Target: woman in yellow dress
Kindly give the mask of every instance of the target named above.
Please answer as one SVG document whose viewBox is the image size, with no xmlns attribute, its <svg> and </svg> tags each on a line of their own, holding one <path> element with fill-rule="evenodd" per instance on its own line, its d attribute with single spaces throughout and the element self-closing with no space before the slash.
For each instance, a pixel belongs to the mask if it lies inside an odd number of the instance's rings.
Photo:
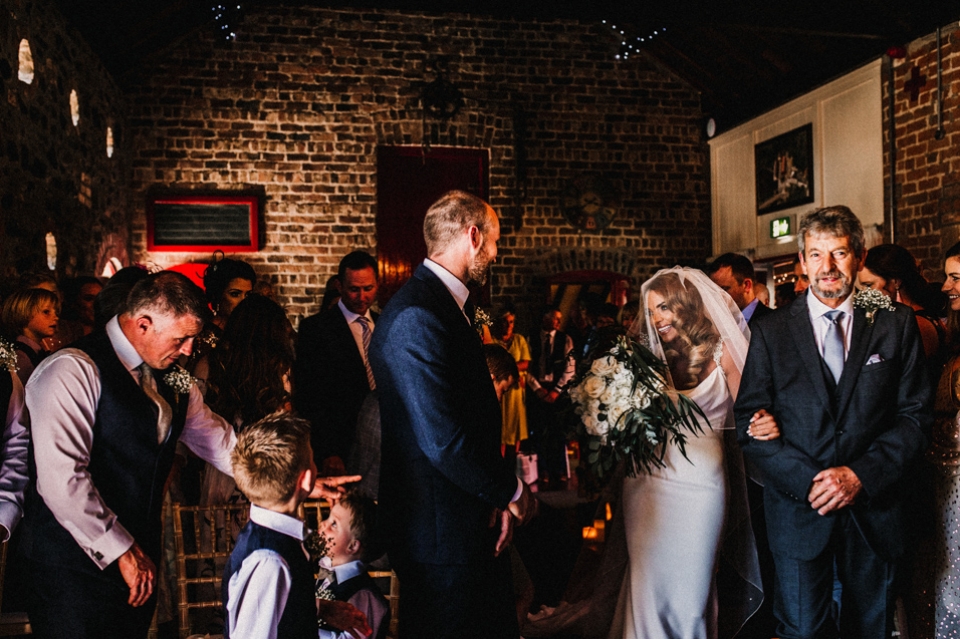
<svg viewBox="0 0 960 639">
<path fill-rule="evenodd" d="M 498 313 L 495 319 L 493 334 L 495 342 L 501 345 L 514 357 L 520 372 L 520 378 L 516 384 L 505 392 L 502 399 L 502 429 L 501 448 L 505 457 L 514 459 L 521 441 L 528 438 L 527 418 L 525 406 L 525 396 L 526 374 L 531 358 L 529 345 L 523 336 L 514 332 L 516 314 L 512 308 L 506 307 Z"/>
</svg>

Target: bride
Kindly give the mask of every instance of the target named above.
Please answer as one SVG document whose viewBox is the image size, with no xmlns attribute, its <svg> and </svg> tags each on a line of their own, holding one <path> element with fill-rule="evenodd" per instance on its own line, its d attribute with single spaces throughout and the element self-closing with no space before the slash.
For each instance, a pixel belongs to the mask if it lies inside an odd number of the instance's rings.
<svg viewBox="0 0 960 639">
<path fill-rule="evenodd" d="M 677 268 L 661 271 L 643 285 L 642 296 L 650 348 L 668 364 L 672 386 L 698 404 L 710 423 L 701 434 L 687 438 L 686 459 L 676 446 L 667 447 L 664 467 L 624 480 L 622 499 L 629 561 L 611 636 L 630 638 L 701 638 L 733 635 L 761 603 L 762 593 L 746 498 L 742 459 L 733 439 L 732 409 L 738 390 L 748 345 L 749 329 L 732 300 L 699 270 Z M 753 430 L 758 437 L 770 438 L 776 428 L 770 415 L 756 415 Z M 717 579 L 731 580 L 727 568 L 733 568 L 733 584 L 724 583 L 720 596 L 731 594 L 737 581 L 742 589 L 740 601 L 718 597 Z"/>
<path fill-rule="evenodd" d="M 671 386 L 697 403 L 707 418 L 701 433 L 689 433 L 684 454 L 673 444 L 665 450 L 664 467 L 623 479 L 622 506 L 600 565 L 593 592 L 619 592 L 611 621 L 597 614 L 604 602 L 597 596 L 562 604 L 555 611 L 535 616 L 524 628 L 524 636 L 546 636 L 557 631 L 574 629 L 586 636 L 602 636 L 596 630 L 609 628 L 609 639 L 703 639 L 734 636 L 762 602 L 762 588 L 747 503 L 742 457 L 736 444 L 732 411 L 748 346 L 749 330 L 734 302 L 701 271 L 679 267 L 660 271 L 642 286 L 641 311 L 631 334 L 647 334 L 651 351 L 668 364 Z M 754 416 L 751 435 L 761 440 L 780 436 L 772 417 L 762 412 Z M 623 556 L 623 545 L 627 554 L 620 571 L 612 569 L 617 555 Z"/>
</svg>

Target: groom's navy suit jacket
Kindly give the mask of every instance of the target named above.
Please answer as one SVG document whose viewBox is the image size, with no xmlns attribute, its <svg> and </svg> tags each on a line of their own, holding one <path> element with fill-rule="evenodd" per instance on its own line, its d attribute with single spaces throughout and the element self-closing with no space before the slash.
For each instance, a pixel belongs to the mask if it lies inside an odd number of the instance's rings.
<svg viewBox="0 0 960 639">
<path fill-rule="evenodd" d="M 391 559 L 431 564 L 465 564 L 491 558 L 500 526 L 490 528 L 491 511 L 508 506 L 518 486 L 516 475 L 500 454 L 501 413 L 478 335 L 440 279 L 422 264 L 413 276 L 387 304 L 374 333 L 370 357 L 379 392 L 382 433 L 379 509 Z"/>
<path fill-rule="evenodd" d="M 889 560 L 904 552 L 903 496 L 915 462 L 927 446 L 930 437 L 932 395 L 915 316 L 910 308 L 896 303 L 896 311 L 876 310 L 874 322 L 869 322 L 863 309 L 855 308 L 850 349 L 839 383 L 835 386 L 821 359 L 808 312 L 807 294 L 801 296 L 787 309 L 761 317 L 751 324 L 751 340 L 735 408 L 738 436 L 743 452 L 760 469 L 765 481 L 764 502 L 772 552 L 800 560 L 812 560 L 826 548 L 837 519 L 835 512 L 821 517 L 806 500 L 815 475 L 823 469 L 848 465 L 862 482 L 863 490 L 849 510 L 861 533 L 874 552 Z M 782 437 L 769 441 L 756 441 L 745 434 L 752 414 L 764 407 L 777 419 Z"/>
</svg>

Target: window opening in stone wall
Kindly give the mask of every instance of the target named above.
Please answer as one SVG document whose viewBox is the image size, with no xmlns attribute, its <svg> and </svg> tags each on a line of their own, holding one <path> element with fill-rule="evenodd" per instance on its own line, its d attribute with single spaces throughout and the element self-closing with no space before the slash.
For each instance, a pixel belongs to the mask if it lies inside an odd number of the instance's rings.
<svg viewBox="0 0 960 639">
<path fill-rule="evenodd" d="M 121 262 L 115 257 L 111 257 L 106 263 L 100 277 L 108 279 L 114 275 L 123 268 Z"/>
<path fill-rule="evenodd" d="M 18 60 L 19 58 L 18 78 L 25 83 L 31 84 L 34 78 L 34 64 L 32 54 L 29 43 L 27 39 L 21 39 L 19 46 Z"/>
<path fill-rule="evenodd" d="M 81 173 L 81 182 L 78 197 L 79 202 L 88 208 L 92 208 L 92 192 L 91 179 L 88 173 Z"/>
<path fill-rule="evenodd" d="M 45 237 L 47 265 L 48 269 L 52 271 L 56 269 L 57 253 L 57 245 L 55 237 L 52 232 L 48 232 Z"/>
<path fill-rule="evenodd" d="M 112 127 L 107 127 L 106 132 L 106 150 L 108 158 L 112 158 L 114 150 L 114 138 L 113 134 Z"/>
<path fill-rule="evenodd" d="M 80 117 L 79 106 L 79 101 L 77 92 L 75 89 L 71 91 L 69 99 L 70 109 L 71 116 L 74 126 L 78 126 Z"/>
</svg>

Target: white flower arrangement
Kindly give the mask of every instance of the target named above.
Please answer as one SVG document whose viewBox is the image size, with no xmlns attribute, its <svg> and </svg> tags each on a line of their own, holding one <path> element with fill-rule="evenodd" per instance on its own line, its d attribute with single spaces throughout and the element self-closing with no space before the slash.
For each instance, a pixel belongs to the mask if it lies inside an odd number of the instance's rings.
<svg viewBox="0 0 960 639">
<path fill-rule="evenodd" d="M 875 317 L 878 310 L 883 310 L 896 311 L 891 299 L 885 294 L 880 291 L 873 289 L 864 289 L 856 292 L 854 296 L 853 303 L 854 307 L 865 309 L 868 324 L 872 324 L 875 321 Z"/>
<path fill-rule="evenodd" d="M 163 379 L 167 386 L 171 388 L 177 394 L 188 394 L 197 380 L 187 371 L 178 365 L 174 365 L 164 376 Z"/>
<path fill-rule="evenodd" d="M 568 391 L 588 442 L 587 462 L 600 477 L 611 470 L 623 459 L 627 460 L 626 471 L 632 477 L 639 471 L 649 472 L 655 467 L 662 467 L 667 445 L 676 445 L 685 457 L 686 432 L 703 432 L 697 416 L 705 417 L 697 405 L 685 396 L 670 391 L 665 382 L 665 364 L 646 348 L 620 334 L 611 347 L 598 353 L 590 362 L 589 368 Z"/>
<path fill-rule="evenodd" d="M 0 368 L 6 368 L 9 372 L 14 373 L 18 370 L 16 349 L 15 351 L 13 344 L 0 337 Z"/>
</svg>

